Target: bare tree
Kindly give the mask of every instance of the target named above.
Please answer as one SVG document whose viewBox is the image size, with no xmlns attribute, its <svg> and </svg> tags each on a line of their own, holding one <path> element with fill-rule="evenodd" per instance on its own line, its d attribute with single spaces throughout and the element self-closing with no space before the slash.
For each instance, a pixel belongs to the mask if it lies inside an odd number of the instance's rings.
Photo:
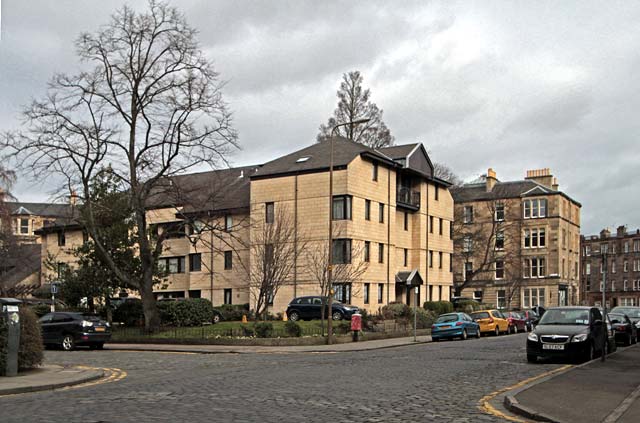
<svg viewBox="0 0 640 423">
<path fill-rule="evenodd" d="M 298 235 L 296 241 L 296 230 L 293 218 L 285 206 L 281 206 L 275 211 L 272 219 L 267 222 L 252 222 L 251 257 L 249 275 L 249 284 L 250 294 L 254 302 L 256 320 L 266 317 L 266 312 L 276 296 L 280 288 L 290 283 L 292 279 L 297 260 L 306 248 L 306 242 L 304 236 Z"/>
<path fill-rule="evenodd" d="M 519 267 L 518 259 L 520 246 L 519 227 L 516 221 L 505 216 L 504 203 L 498 200 L 484 202 L 484 208 L 474 210 L 470 215 L 465 216 L 465 207 L 456 207 L 453 231 L 454 251 L 462 262 L 463 266 L 461 277 L 455 285 L 455 295 L 460 296 L 463 290 L 475 281 L 495 281 L 496 279 L 509 281 Z"/>
<path fill-rule="evenodd" d="M 166 184 L 174 176 L 204 164 L 218 166 L 230 149 L 236 146 L 236 133 L 231 126 L 231 116 L 222 98 L 221 85 L 211 63 L 204 55 L 196 39 L 196 30 L 189 26 L 184 17 L 176 8 L 151 0 L 147 11 L 138 13 L 125 6 L 114 14 L 109 23 L 94 33 L 82 33 L 76 43 L 77 53 L 88 69 L 75 75 L 58 74 L 51 80 L 47 97 L 35 101 L 24 111 L 26 130 L 7 134 L 6 145 L 14 150 L 13 157 L 38 178 L 57 173 L 65 178 L 66 190 L 73 189 L 79 192 L 87 211 L 83 224 L 96 245 L 96 250 L 118 279 L 137 288 L 141 294 L 147 329 L 155 329 L 160 322 L 153 291 L 153 274 L 166 237 L 152 235 L 146 213 L 147 207 L 167 195 Z M 133 210 L 136 230 L 133 235 L 137 241 L 143 271 L 140 280 L 133 280 L 110 256 L 97 235 L 97 223 L 92 211 L 91 182 L 97 172 L 108 164 L 122 184 Z"/>
<path fill-rule="evenodd" d="M 383 110 L 370 101 L 370 90 L 362 88 L 363 78 L 358 70 L 343 74 L 342 82 L 337 93 L 339 100 L 337 107 L 327 123 L 320 126 L 320 132 L 316 138 L 319 142 L 331 136 L 332 129 L 339 124 L 365 119 L 369 119 L 367 123 L 345 125 L 339 128 L 337 135 L 368 146 L 374 148 L 386 147 L 393 144 L 394 138 L 385 124 L 382 120 Z"/>
<path fill-rule="evenodd" d="M 451 168 L 444 164 L 435 162 L 434 164 L 434 177 L 450 182 L 454 186 L 461 186 L 463 183 L 462 179 L 454 172 Z"/>
<path fill-rule="evenodd" d="M 332 266 L 332 284 L 348 284 L 351 288 L 351 295 L 359 295 L 360 287 L 359 282 L 369 266 L 369 262 L 364 260 L 364 252 L 365 246 L 364 242 L 351 246 L 347 260 L 338 260 L 338 256 L 331 260 L 329 258 L 329 250 L 328 242 L 318 242 L 313 250 L 310 248 L 307 257 L 308 269 L 318 286 L 320 295 L 324 298 L 329 296 L 331 287 L 329 286 L 328 273 L 329 266 Z M 321 324 L 324 333 L 325 306 L 321 308 Z M 334 248 L 334 254 L 339 255 L 342 253 Z M 334 236 L 334 239 L 339 238 L 339 234 Z M 337 263 L 340 261 L 347 261 L 344 263 Z"/>
</svg>

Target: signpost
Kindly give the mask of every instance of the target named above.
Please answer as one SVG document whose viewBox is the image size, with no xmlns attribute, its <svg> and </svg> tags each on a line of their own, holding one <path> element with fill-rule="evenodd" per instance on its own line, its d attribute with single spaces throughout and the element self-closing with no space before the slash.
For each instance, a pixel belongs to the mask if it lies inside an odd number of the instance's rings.
<svg viewBox="0 0 640 423">
<path fill-rule="evenodd" d="M 52 282 L 50 287 L 52 296 L 51 299 L 52 299 L 51 308 L 51 312 L 55 312 L 55 296 L 58 292 L 58 283 L 56 282 Z"/>
<path fill-rule="evenodd" d="M 415 286 L 414 291 L 414 298 L 415 296 L 414 305 L 414 342 L 417 342 L 417 314 L 419 287 L 420 286 Z"/>
</svg>

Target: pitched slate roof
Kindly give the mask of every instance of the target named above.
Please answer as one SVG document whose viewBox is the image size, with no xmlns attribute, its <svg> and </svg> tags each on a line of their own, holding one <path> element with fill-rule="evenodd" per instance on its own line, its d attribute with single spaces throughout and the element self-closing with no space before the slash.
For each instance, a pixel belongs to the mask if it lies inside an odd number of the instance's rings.
<svg viewBox="0 0 640 423">
<path fill-rule="evenodd" d="M 18 286 L 21 282 L 31 275 L 40 271 L 41 265 L 41 250 L 42 246 L 39 244 L 23 244 L 14 246 L 8 256 L 4 258 L 0 272 L 0 282 L 8 292 L 10 296 L 37 288 L 39 286 Z"/>
<path fill-rule="evenodd" d="M 420 144 L 416 143 L 412 143 L 414 144 L 397 145 L 378 149 L 379 151 L 393 159 L 398 159 L 405 158 Z"/>
<path fill-rule="evenodd" d="M 269 176 L 286 175 L 297 173 L 306 173 L 327 170 L 330 165 L 330 142 L 326 140 L 270 161 L 264 164 L 256 173 L 252 175 L 252 179 L 257 179 Z M 334 167 L 339 168 L 346 166 L 359 155 L 368 155 L 384 162 L 392 164 L 391 158 L 382 153 L 362 144 L 354 142 L 342 137 L 336 137 L 334 140 Z"/>
<path fill-rule="evenodd" d="M 51 218 L 68 216 L 72 214 L 73 206 L 69 204 L 53 203 L 41 203 L 19 202 L 7 202 L 5 203 L 12 215 L 29 215 L 47 217 L 51 217 Z"/>
<path fill-rule="evenodd" d="M 486 182 L 477 183 L 477 182 L 466 184 L 460 187 L 454 187 L 450 189 L 454 202 L 459 203 L 478 201 L 483 201 L 541 195 L 561 195 L 580 206 L 582 205 L 571 198 L 561 191 L 556 191 L 543 185 L 531 180 L 517 180 L 519 181 L 496 182 L 491 191 L 486 191 Z"/>
</svg>

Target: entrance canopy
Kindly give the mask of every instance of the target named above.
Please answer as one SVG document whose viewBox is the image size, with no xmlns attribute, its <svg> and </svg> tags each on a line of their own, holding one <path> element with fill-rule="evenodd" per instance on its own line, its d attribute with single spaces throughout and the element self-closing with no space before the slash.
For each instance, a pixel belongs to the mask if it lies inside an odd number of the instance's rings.
<svg viewBox="0 0 640 423">
<path fill-rule="evenodd" d="M 423 280 L 419 273 L 418 269 L 414 269 L 410 271 L 402 271 L 397 273 L 395 277 L 396 283 L 401 284 L 412 287 L 421 285 L 423 284 Z"/>
</svg>

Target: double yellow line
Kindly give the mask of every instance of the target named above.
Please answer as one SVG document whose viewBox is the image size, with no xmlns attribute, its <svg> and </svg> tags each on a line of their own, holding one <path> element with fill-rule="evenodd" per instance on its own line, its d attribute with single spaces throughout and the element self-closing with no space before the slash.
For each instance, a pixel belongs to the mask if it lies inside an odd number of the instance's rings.
<svg viewBox="0 0 640 423">
<path fill-rule="evenodd" d="M 509 421 L 521 423 L 528 423 L 529 421 L 503 413 L 492 406 L 490 402 L 497 396 L 514 389 L 522 387 L 537 380 L 541 379 L 566 370 L 574 366 L 571 365 L 566 365 L 557 369 L 546 372 L 519 382 L 516 384 L 493 392 L 483 397 L 479 402 L 478 408 L 485 413 L 496 416 Z"/>
<path fill-rule="evenodd" d="M 105 376 L 99 379 L 89 382 L 62 388 L 59 390 L 67 390 L 98 385 L 108 383 L 117 382 L 123 380 L 127 376 L 127 372 L 121 369 L 115 368 L 99 368 L 87 366 L 75 366 L 78 368 L 90 370 L 96 370 L 104 372 Z"/>
</svg>

